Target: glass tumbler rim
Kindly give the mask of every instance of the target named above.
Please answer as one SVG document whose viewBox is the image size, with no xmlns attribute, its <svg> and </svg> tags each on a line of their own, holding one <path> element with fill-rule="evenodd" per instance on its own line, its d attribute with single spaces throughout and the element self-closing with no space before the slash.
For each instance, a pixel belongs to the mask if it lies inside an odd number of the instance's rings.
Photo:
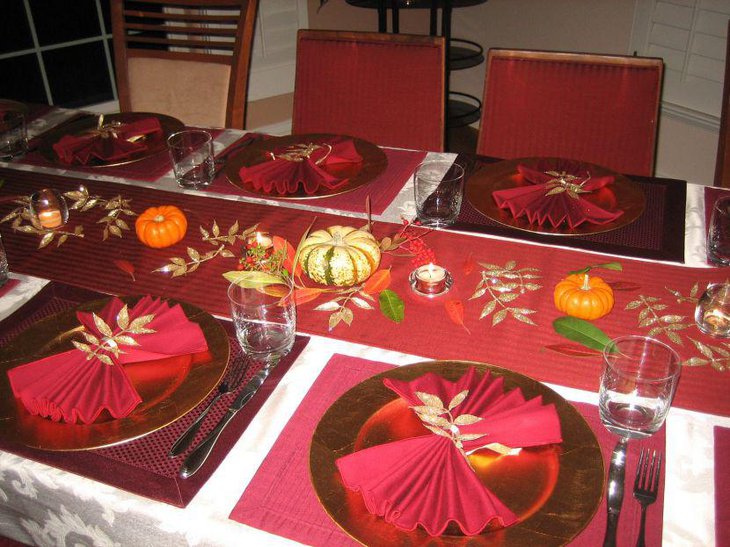
<svg viewBox="0 0 730 547">
<path fill-rule="evenodd" d="M 605 365 L 613 370 L 615 374 L 624 377 L 630 376 L 614 366 L 615 362 L 613 358 L 617 355 L 610 350 L 622 342 L 633 341 L 640 341 L 649 342 L 654 345 L 658 346 L 667 351 L 671 359 L 667 368 L 669 373 L 659 376 L 635 378 L 638 382 L 660 382 L 679 377 L 681 370 L 681 359 L 676 350 L 664 342 L 653 337 L 644 335 L 635 335 L 624 335 L 613 338 L 604 348 L 603 353 L 603 360 Z"/>
<path fill-rule="evenodd" d="M 438 182 L 451 182 L 459 179 L 463 177 L 465 173 L 464 167 L 461 164 L 454 161 L 439 159 L 434 159 L 421 162 L 415 169 L 415 176 L 421 178 L 431 181 Z M 445 174 L 432 177 L 426 176 L 420 173 L 422 168 L 428 165 L 444 165 L 447 169 Z M 446 175 L 450 172 L 452 168 L 455 168 L 453 174 L 446 179 Z"/>
<path fill-rule="evenodd" d="M 182 129 L 182 130 L 175 132 L 171 134 L 167 137 L 167 143 L 169 147 L 181 146 L 179 145 L 181 144 L 175 141 L 182 135 L 196 135 L 203 136 L 204 140 L 197 144 L 206 144 L 212 141 L 212 136 L 210 132 L 206 130 L 202 129 Z"/>
<path fill-rule="evenodd" d="M 282 300 L 291 298 L 295 287 L 293 281 L 289 278 L 282 278 L 285 283 L 281 283 L 288 288 L 287 293 L 268 303 L 257 303 L 256 307 L 270 308 L 280 306 Z M 239 305 L 243 305 L 236 301 L 231 292 L 237 288 L 246 289 L 246 287 L 242 287 L 235 282 L 231 282 L 227 289 L 227 295 L 230 302 Z M 264 287 L 250 287 L 251 290 L 260 289 Z"/>
</svg>

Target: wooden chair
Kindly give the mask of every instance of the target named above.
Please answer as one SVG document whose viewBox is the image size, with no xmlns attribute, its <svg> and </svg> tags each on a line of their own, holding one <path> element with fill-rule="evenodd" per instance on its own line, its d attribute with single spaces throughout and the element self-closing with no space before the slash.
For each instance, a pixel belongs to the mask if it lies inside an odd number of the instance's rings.
<svg viewBox="0 0 730 547">
<path fill-rule="evenodd" d="M 523 157 L 559 157 L 595 163 L 621 173 L 653 176 L 663 69 L 662 59 L 623 56 L 536 51 L 492 49 L 488 55 L 482 114 L 477 149 L 478 154 L 508 159 Z"/>
<path fill-rule="evenodd" d="M 111 0 L 111 8 L 117 87 L 121 111 L 148 111 L 174 116 L 187 124 L 244 129 L 249 68 L 258 0 L 147 0 L 143 3 L 123 0 Z"/>
<path fill-rule="evenodd" d="M 724 83 L 719 135 L 714 186 L 730 188 L 730 20 L 728 25 Z"/>
<path fill-rule="evenodd" d="M 445 114 L 445 43 L 442 37 L 335 31 L 299 30 L 298 36 L 293 116 L 293 133 L 329 133 L 349 135 L 387 146 L 426 150 L 442 151 L 444 146 Z"/>
</svg>

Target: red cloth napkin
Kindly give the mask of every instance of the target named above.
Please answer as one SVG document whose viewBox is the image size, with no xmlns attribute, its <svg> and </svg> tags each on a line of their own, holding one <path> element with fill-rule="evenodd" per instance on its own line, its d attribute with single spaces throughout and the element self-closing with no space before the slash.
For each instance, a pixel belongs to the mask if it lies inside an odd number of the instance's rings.
<svg viewBox="0 0 730 547">
<path fill-rule="evenodd" d="M 105 408 L 115 419 L 127 416 L 142 400 L 125 372 L 123 365 L 207 351 L 207 343 L 199 325 L 189 321 L 180 305 L 171 305 L 157 298 L 145 296 L 130 310 L 119 298 L 112 298 L 98 315 L 88 312 L 77 312 L 77 318 L 85 328 L 84 335 L 77 338 L 87 347 L 76 345 L 74 349 L 13 368 L 7 372 L 13 392 L 31 414 L 38 415 L 57 421 L 93 423 Z M 109 342 L 93 356 L 83 349 L 95 349 L 98 344 L 92 337 L 103 343 L 114 336 L 114 342 Z M 118 356 L 106 348 L 115 343 L 119 349 Z"/>
<path fill-rule="evenodd" d="M 493 378 L 489 372 L 480 377 L 473 367 L 460 379 L 452 383 L 436 374 L 428 373 L 410 382 L 387 379 L 383 383 L 406 401 L 432 433 L 361 450 L 336 460 L 346 487 L 362 493 L 368 511 L 405 530 L 413 530 L 420 523 L 431 536 L 441 535 L 453 519 L 467 536 L 478 534 L 495 518 L 502 527 L 516 523 L 517 516 L 483 485 L 467 460 L 466 455 L 494 443 L 510 448 L 528 447 L 562 442 L 559 419 L 554 405 L 543 405 L 540 397 L 526 401 L 519 388 L 504 393 L 503 378 Z"/>
<path fill-rule="evenodd" d="M 129 158 L 135 154 L 148 149 L 144 138 L 134 143 L 127 139 L 158 133 L 162 131 L 158 118 L 150 117 L 117 126 L 107 126 L 100 130 L 91 130 L 84 134 L 78 135 L 66 135 L 52 146 L 62 163 L 86 165 L 94 159 L 109 162 L 119 161 Z"/>
<path fill-rule="evenodd" d="M 312 195 L 321 187 L 335 189 L 347 183 L 349 179 L 336 176 L 337 170 L 343 164 L 360 163 L 362 158 L 355 148 L 353 141 L 348 138 L 324 143 L 303 142 L 298 145 L 275 151 L 267 161 L 248 167 L 242 167 L 239 172 L 242 182 L 251 184 L 255 190 L 283 196 L 296 193 L 301 185 L 306 194 Z"/>
<path fill-rule="evenodd" d="M 601 189 L 613 182 L 613 176 L 592 177 L 589 170 L 575 162 L 563 161 L 553 163 L 541 162 L 535 169 L 524 165 L 517 165 L 518 172 L 528 184 L 509 189 L 494 191 L 492 196 L 499 208 L 509 210 L 514 218 L 526 217 L 530 224 L 541 226 L 548 220 L 554 228 L 565 222 L 572 229 L 586 222 L 590 224 L 604 224 L 614 221 L 624 213 L 620 210 L 607 211 L 583 197 Z"/>
</svg>

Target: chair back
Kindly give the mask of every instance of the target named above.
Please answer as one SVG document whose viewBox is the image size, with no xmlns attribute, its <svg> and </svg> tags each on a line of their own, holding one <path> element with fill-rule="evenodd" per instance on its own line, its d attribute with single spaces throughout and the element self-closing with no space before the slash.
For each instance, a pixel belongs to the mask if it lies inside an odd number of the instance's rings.
<svg viewBox="0 0 730 547">
<path fill-rule="evenodd" d="M 715 175 L 714 186 L 730 188 L 730 20 L 728 25 L 723 94 L 718 145 Z"/>
<path fill-rule="evenodd" d="M 425 150 L 442 151 L 444 146 L 445 114 L 445 43 L 442 37 L 335 31 L 300 30 L 298 35 L 292 131 L 296 134 L 311 133 L 329 133 L 349 135 L 387 146 Z"/>
<path fill-rule="evenodd" d="M 523 157 L 558 157 L 594 163 L 621 173 L 648 176 L 653 175 L 660 99 L 663 74 L 663 60 L 656 58 L 536 51 L 492 49 L 488 55 L 482 114 L 477 149 L 479 154 L 508 159 Z"/>
<path fill-rule="evenodd" d="M 146 111 L 170 115 L 179 119 L 186 124 L 244 129 L 249 68 L 258 0 L 147 0 L 143 3 L 124 0 L 111 0 L 111 11 L 118 97 L 121 111 Z"/>
</svg>

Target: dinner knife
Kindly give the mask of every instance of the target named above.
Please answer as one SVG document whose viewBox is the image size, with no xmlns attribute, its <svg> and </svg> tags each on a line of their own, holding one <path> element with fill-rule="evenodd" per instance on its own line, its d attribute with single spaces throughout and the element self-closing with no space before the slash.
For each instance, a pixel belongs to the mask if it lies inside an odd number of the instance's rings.
<svg viewBox="0 0 730 547">
<path fill-rule="evenodd" d="M 207 459 L 218 439 L 221 433 L 230 422 L 239 410 L 245 406 L 253 397 L 275 367 L 278 361 L 264 366 L 244 387 L 215 427 L 195 448 L 186 458 L 180 470 L 179 475 L 183 479 L 188 478 L 197 472 Z"/>
<path fill-rule="evenodd" d="M 625 467 L 627 444 L 628 438 L 622 437 L 613 450 L 608 474 L 607 507 L 607 524 L 603 547 L 615 547 L 617 527 L 623 500 L 624 492 Z"/>
</svg>

